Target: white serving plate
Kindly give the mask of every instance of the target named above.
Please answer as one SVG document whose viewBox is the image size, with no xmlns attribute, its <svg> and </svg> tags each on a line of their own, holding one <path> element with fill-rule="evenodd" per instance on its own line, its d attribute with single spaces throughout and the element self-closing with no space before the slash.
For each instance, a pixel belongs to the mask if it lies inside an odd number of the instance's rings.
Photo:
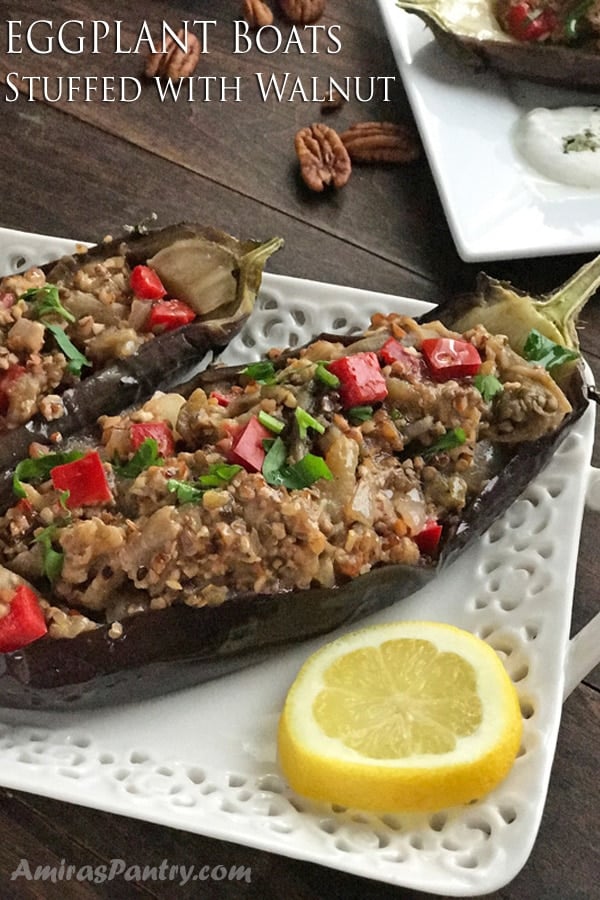
<svg viewBox="0 0 600 900">
<path fill-rule="evenodd" d="M 507 780 L 482 801 L 433 815 L 380 816 L 313 803 L 292 794 L 276 762 L 276 725 L 286 692 L 303 660 L 326 639 L 307 642 L 253 668 L 162 698 L 112 709 L 71 713 L 0 711 L 0 785 L 149 821 L 309 861 L 376 880 L 446 895 L 469 896 L 491 892 L 511 880 L 528 859 L 541 819 L 557 737 L 563 696 L 598 660 L 597 620 L 581 637 L 577 650 L 578 669 L 570 663 L 569 627 L 579 538 L 594 431 L 595 409 L 591 406 L 548 466 L 499 522 L 436 583 L 366 622 L 419 618 L 452 622 L 481 636 L 497 650 L 516 684 L 525 717 L 522 750 Z M 362 330 L 372 312 L 389 309 L 418 314 L 431 307 L 418 301 L 266 274 L 256 308 L 243 332 L 228 348 L 227 361 L 252 359 L 270 347 L 301 343 L 319 331 Z M 47 261 L 73 248 L 74 242 L 0 229 L 0 272 Z"/>
<path fill-rule="evenodd" d="M 419 130 L 458 253 L 466 261 L 518 258 L 594 251 L 600 248 L 600 190 L 571 187 L 549 181 L 530 168 L 515 148 L 512 136 L 520 117 L 536 107 L 556 108 L 564 106 L 598 105 L 598 97 L 502 77 L 490 72 L 473 72 L 442 49 L 420 19 L 397 8 L 396 0 L 378 0 L 385 26 Z"/>
</svg>

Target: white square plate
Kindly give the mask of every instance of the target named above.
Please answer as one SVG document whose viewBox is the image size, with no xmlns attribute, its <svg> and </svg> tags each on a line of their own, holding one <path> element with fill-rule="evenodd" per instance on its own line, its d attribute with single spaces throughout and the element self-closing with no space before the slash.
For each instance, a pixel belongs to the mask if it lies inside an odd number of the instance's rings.
<svg viewBox="0 0 600 900">
<path fill-rule="evenodd" d="M 466 897 L 495 891 L 514 877 L 530 855 L 542 815 L 561 716 L 563 692 L 569 681 L 569 629 L 579 538 L 594 431 L 595 410 L 591 404 L 547 467 L 485 536 L 430 586 L 363 623 L 418 619 L 447 621 L 481 636 L 498 651 L 516 685 L 525 717 L 522 749 L 510 774 L 496 790 L 477 803 L 432 815 L 380 816 L 313 803 L 295 795 L 285 783 L 276 761 L 276 726 L 285 695 L 303 660 L 334 634 L 284 651 L 262 664 L 191 689 L 141 703 L 72 713 L 0 710 L 0 785 L 169 826 L 309 861 L 368 878 L 440 894 Z M 266 274 L 255 309 L 243 331 L 227 348 L 227 362 L 248 362 L 274 346 L 299 345 L 321 331 L 343 333 L 364 328 L 371 313 L 394 310 L 417 316 L 431 307 L 419 301 Z M 74 242 L 0 229 L 0 273 L 50 260 L 74 249 Z"/>
<path fill-rule="evenodd" d="M 522 115 L 535 108 L 598 105 L 598 97 L 504 78 L 489 72 L 474 72 L 446 54 L 420 19 L 399 9 L 394 0 L 378 0 L 388 35 L 421 136 L 458 253 L 466 261 L 506 259 L 595 251 L 600 247 L 600 190 L 556 184 L 535 173 L 520 156 L 513 143 L 514 131 Z"/>
</svg>

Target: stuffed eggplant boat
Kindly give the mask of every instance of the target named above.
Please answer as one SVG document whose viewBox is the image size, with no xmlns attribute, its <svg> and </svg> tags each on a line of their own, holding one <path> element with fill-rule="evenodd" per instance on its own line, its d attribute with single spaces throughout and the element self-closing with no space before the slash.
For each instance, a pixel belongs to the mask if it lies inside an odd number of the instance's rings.
<svg viewBox="0 0 600 900">
<path fill-rule="evenodd" d="M 278 646 L 320 634 L 391 603 L 421 587 L 507 507 L 549 457 L 568 425 L 584 410 L 587 400 L 575 349 L 563 345 L 573 333 L 569 320 L 600 280 L 598 259 L 542 305 L 489 281 L 476 298 L 448 310 L 453 329 L 434 318 L 420 322 L 398 315 L 377 315 L 365 335 L 345 341 L 324 335 L 297 353 L 274 352 L 266 359 L 242 368 L 211 367 L 173 393 L 158 393 L 137 409 L 100 418 L 97 442 L 77 442 L 57 454 L 41 448 L 17 465 L 13 479 L 14 501 L 0 522 L 0 650 L 4 651 L 0 701 L 3 705 L 57 707 L 135 699 L 198 682 L 252 662 Z M 503 320 L 522 331 L 513 335 L 519 354 L 504 335 L 488 331 L 480 320 Z M 475 319 L 459 332 L 455 322 Z"/>
<path fill-rule="evenodd" d="M 241 241 L 221 232 L 198 225 L 179 225 L 148 233 L 108 240 L 89 250 L 0 280 L 0 467 L 5 470 L 21 458 L 32 440 L 57 441 L 94 422 L 99 415 L 147 398 L 154 388 L 170 378 L 180 381 L 209 349 L 223 347 L 242 325 L 251 310 L 265 262 L 281 243 L 278 238 L 264 243 Z"/>
<path fill-rule="evenodd" d="M 549 2 L 545 0 L 476 0 L 467 4 L 460 0 L 397 0 L 400 8 L 421 18 L 431 29 L 438 42 L 455 57 L 476 69 L 491 68 L 508 75 L 572 89 L 593 90 L 600 87 L 599 13 L 597 3 L 574 0 L 570 2 Z"/>
</svg>

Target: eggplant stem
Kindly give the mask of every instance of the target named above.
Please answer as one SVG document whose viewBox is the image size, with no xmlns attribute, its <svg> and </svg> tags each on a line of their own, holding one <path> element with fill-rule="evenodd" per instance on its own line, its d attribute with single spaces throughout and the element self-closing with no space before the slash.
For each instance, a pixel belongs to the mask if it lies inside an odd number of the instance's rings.
<svg viewBox="0 0 600 900">
<path fill-rule="evenodd" d="M 577 318 L 580 312 L 587 302 L 596 292 L 600 286 L 600 256 L 598 256 L 583 266 L 561 286 L 547 296 L 544 300 L 536 301 L 535 305 L 538 312 L 555 325 L 565 341 L 565 345 L 573 349 L 579 349 L 579 342 L 576 327 Z"/>
<path fill-rule="evenodd" d="M 284 242 L 283 238 L 274 237 L 252 249 L 241 257 L 240 263 L 240 267 L 249 268 L 261 263 L 268 258 L 282 246 Z"/>
</svg>

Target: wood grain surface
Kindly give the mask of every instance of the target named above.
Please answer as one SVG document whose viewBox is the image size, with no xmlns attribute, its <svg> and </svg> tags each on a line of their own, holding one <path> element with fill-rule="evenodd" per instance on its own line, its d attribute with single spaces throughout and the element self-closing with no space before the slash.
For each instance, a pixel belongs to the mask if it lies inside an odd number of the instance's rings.
<svg viewBox="0 0 600 900">
<path fill-rule="evenodd" d="M 184 220 L 204 221 L 237 234 L 264 238 L 277 233 L 285 238 L 285 248 L 270 262 L 270 271 L 439 302 L 470 287 L 479 268 L 528 290 L 545 292 L 567 278 L 587 257 L 573 256 L 467 265 L 456 253 L 426 159 L 405 166 L 355 165 L 350 181 L 340 192 L 313 196 L 301 182 L 292 144 L 297 129 L 321 120 L 340 131 L 357 121 L 384 120 L 409 123 L 412 117 L 376 6 L 355 0 L 328 0 L 315 52 L 232 53 L 232 22 L 240 16 L 240 4 L 226 0 L 130 1 L 125 8 L 97 0 L 3 1 L 0 23 L 0 170 L 2 174 L 0 226 L 93 241 L 156 213 L 160 224 Z M 324 897 L 425 900 L 425 895 L 252 849 L 107 814 L 80 807 L 0 789 L 0 896 L 4 898 L 205 897 L 313 900 Z M 524 869 L 511 884 L 489 896 L 495 900 L 593 900 L 598 897 L 598 747 L 600 743 L 600 670 L 594 670 L 566 701 L 544 819 L 534 850 Z M 193 19 L 218 20 L 195 74 L 242 82 L 242 101 L 194 100 L 161 101 L 154 84 L 143 79 L 144 55 L 117 53 L 107 40 L 98 54 L 90 52 L 90 21 L 121 19 L 123 46 L 135 41 L 141 22 L 178 24 Z M 108 885 L 14 881 L 9 877 L 23 857 L 38 865 L 59 865 L 62 858 L 77 866 L 101 864 L 116 857 L 156 866 L 165 858 L 181 864 L 251 866 L 251 884 L 212 883 L 202 891 L 192 884 L 176 889 L 170 883 L 113 881 Z M 255 73 L 310 78 L 389 77 L 390 98 L 361 103 L 356 97 L 325 118 L 318 103 L 296 97 L 261 101 Z M 573 614 L 574 632 L 598 610 L 600 514 L 588 512 L 584 518 Z M 59 77 L 78 76 L 139 78 L 142 92 L 136 102 L 55 101 Z M 37 25 L 32 33 L 39 44 L 63 22 L 81 19 L 88 44 L 85 54 L 35 53 L 25 45 L 27 26 L 38 20 L 51 20 L 54 28 Z M 596 297 L 587 308 L 580 340 L 597 379 L 600 374 L 600 302 Z M 29 99 L 26 76 L 47 78 L 48 99 Z M 339 25 L 343 50 L 331 55 L 326 27 Z M 7 20 L 20 21 L 13 29 L 13 53 L 8 52 Z M 593 462 L 600 466 L 600 446 L 596 438 Z M 285 36 L 291 29 L 279 16 L 276 20 Z M 22 93 L 17 99 L 11 86 L 19 81 Z M 74 39 L 74 26 L 64 40 Z"/>
</svg>

